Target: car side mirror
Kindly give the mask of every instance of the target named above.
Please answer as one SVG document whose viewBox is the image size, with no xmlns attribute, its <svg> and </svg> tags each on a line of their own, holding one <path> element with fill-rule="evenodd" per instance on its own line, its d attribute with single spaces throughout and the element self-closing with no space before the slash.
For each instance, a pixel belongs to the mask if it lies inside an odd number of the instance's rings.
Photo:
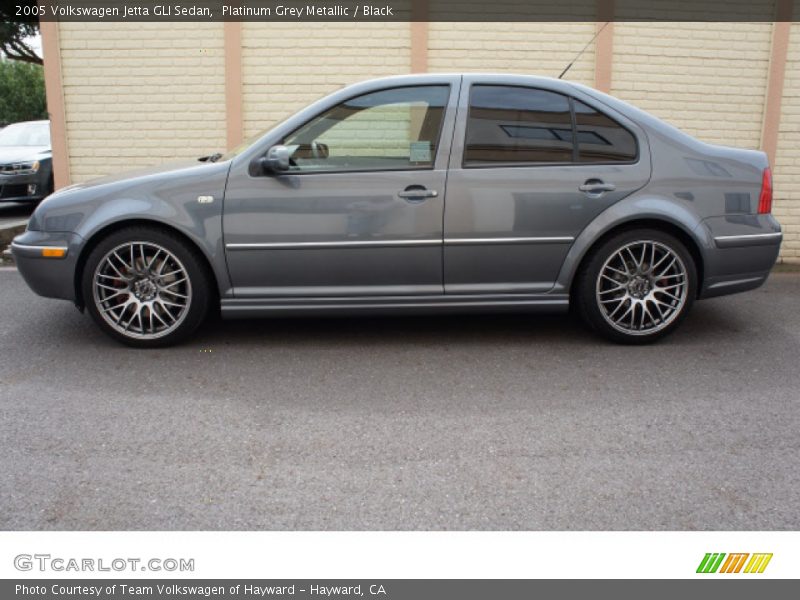
<svg viewBox="0 0 800 600">
<path fill-rule="evenodd" d="M 270 148 L 265 156 L 257 160 L 262 174 L 266 175 L 279 173 L 290 170 L 290 158 L 291 154 L 289 148 L 283 145 L 275 145 Z"/>
</svg>

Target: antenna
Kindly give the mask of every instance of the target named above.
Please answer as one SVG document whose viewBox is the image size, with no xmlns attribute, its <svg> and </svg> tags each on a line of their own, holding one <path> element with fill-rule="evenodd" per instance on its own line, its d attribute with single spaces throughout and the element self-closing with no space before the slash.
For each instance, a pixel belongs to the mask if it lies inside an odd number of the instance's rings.
<svg viewBox="0 0 800 600">
<path fill-rule="evenodd" d="M 566 67 L 561 73 L 558 77 L 558 79 L 562 79 L 563 77 L 569 70 L 573 65 L 582 55 L 586 50 L 595 40 L 599 35 L 606 27 L 609 23 L 607 20 L 604 24 L 594 35 L 590 40 L 570 63 Z"/>
</svg>

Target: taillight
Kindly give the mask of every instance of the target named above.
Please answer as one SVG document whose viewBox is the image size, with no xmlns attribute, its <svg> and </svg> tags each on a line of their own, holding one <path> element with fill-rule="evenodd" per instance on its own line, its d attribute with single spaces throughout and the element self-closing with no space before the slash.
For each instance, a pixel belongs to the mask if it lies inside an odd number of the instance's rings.
<svg viewBox="0 0 800 600">
<path fill-rule="evenodd" d="M 767 214 L 771 213 L 773 194 L 772 177 L 770 168 L 768 167 L 764 169 L 762 177 L 762 183 L 758 207 L 758 214 Z"/>
</svg>

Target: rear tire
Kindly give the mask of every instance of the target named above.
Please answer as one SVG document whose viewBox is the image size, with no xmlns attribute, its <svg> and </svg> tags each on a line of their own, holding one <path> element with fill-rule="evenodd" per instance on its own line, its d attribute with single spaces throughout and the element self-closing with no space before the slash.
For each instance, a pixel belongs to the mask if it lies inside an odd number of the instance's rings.
<svg viewBox="0 0 800 600">
<path fill-rule="evenodd" d="M 611 341 L 627 344 L 645 344 L 659 339 L 674 331 L 688 314 L 697 293 L 697 270 L 693 258 L 683 243 L 674 236 L 656 229 L 636 229 L 622 232 L 603 242 L 591 252 L 576 279 L 574 301 L 581 317 L 594 330 Z"/>
<path fill-rule="evenodd" d="M 81 285 L 84 301 L 91 316 L 104 332 L 113 338 L 132 347 L 147 348 L 168 346 L 182 341 L 195 331 L 207 315 L 212 297 L 212 279 L 198 251 L 175 234 L 159 228 L 146 226 L 132 226 L 112 233 L 98 243 L 88 256 L 82 274 Z"/>
</svg>

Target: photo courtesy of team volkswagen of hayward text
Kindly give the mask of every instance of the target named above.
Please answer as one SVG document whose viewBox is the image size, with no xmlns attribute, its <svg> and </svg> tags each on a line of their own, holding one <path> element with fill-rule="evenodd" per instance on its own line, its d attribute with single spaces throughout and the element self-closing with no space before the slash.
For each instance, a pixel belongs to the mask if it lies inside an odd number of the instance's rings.
<svg viewBox="0 0 800 600">
<path fill-rule="evenodd" d="M 11 598 L 264 598 L 508 599 L 534 595 L 700 596 L 796 596 L 800 561 L 800 9 L 795 0 L 511 0 L 283 1 L 17 0 L 0 9 L 0 596 Z"/>
</svg>

